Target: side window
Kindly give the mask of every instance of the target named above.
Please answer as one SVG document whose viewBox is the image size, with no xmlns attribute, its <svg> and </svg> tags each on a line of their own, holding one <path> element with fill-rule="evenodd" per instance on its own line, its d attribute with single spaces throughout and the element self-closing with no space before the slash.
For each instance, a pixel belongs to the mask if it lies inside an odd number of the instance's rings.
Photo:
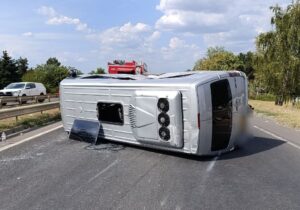
<svg viewBox="0 0 300 210">
<path fill-rule="evenodd" d="M 33 83 L 29 83 L 27 84 L 26 85 L 26 89 L 31 89 L 36 88 L 35 84 Z"/>
</svg>

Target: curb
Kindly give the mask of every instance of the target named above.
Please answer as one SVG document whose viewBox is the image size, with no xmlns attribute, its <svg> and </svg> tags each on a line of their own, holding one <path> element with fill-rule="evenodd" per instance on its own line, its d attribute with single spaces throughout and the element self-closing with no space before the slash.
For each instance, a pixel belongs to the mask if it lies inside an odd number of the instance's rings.
<svg viewBox="0 0 300 210">
<path fill-rule="evenodd" d="M 52 121 L 47 123 L 40 126 L 34 126 L 29 128 L 25 128 L 27 127 L 21 125 L 11 129 L 4 130 L 0 132 L 0 142 L 5 141 L 9 139 L 17 136 L 22 135 L 25 133 L 27 133 L 43 127 L 47 126 L 51 124 L 53 124 L 60 121 L 61 120 L 56 120 L 58 121 Z M 1 137 L 3 133 L 5 133 L 6 139 L 2 140 L 2 138 Z"/>
</svg>

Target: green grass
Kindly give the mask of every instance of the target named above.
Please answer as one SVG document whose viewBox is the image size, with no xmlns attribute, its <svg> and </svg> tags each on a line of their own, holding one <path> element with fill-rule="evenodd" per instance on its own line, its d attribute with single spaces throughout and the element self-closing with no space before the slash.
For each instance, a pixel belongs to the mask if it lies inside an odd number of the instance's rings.
<svg viewBox="0 0 300 210">
<path fill-rule="evenodd" d="M 259 95 L 249 95 L 250 99 L 254 100 L 267 101 L 275 101 L 276 98 L 275 95 L 271 94 L 261 94 Z"/>
<path fill-rule="evenodd" d="M 22 126 L 26 129 L 27 128 L 36 127 L 42 126 L 50 122 L 58 121 L 61 119 L 61 115 L 60 112 L 56 112 L 54 113 L 44 113 L 39 115 L 31 116 L 26 117 L 14 122 L 6 123 L 0 123 L 0 131 L 6 130 L 7 129 L 11 129 L 15 127 Z"/>
<path fill-rule="evenodd" d="M 257 109 L 255 109 L 256 112 L 267 116 L 272 116 L 272 117 L 277 116 L 280 114 L 268 111 L 265 111 Z"/>
<path fill-rule="evenodd" d="M 255 112 L 272 118 L 281 123 L 288 126 L 296 128 L 300 128 L 300 110 L 296 106 L 292 106 L 292 104 L 290 103 L 285 104 L 282 106 L 276 106 L 274 102 L 270 101 L 253 100 L 249 100 L 249 104 L 253 106 Z"/>
</svg>

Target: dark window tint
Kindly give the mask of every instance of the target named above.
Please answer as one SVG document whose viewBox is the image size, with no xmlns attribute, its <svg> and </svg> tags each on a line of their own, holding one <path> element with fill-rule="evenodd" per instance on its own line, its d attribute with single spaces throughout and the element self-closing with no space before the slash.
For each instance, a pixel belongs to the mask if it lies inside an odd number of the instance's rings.
<svg viewBox="0 0 300 210">
<path fill-rule="evenodd" d="M 230 87 L 229 83 L 227 79 L 215 82 L 211 84 L 211 89 L 212 111 L 213 122 L 212 135 L 212 143 L 211 150 L 214 151 L 224 149 L 227 147 L 231 136 L 232 122 L 232 96 Z"/>
<path fill-rule="evenodd" d="M 98 110 L 98 118 L 101 122 L 106 123 L 116 124 L 123 125 L 124 122 L 123 107 L 121 104 L 117 103 L 105 103 L 99 102 L 97 106 Z"/>
<path fill-rule="evenodd" d="M 36 88 L 35 84 L 33 83 L 28 83 L 26 86 L 27 89 L 31 89 Z"/>
</svg>

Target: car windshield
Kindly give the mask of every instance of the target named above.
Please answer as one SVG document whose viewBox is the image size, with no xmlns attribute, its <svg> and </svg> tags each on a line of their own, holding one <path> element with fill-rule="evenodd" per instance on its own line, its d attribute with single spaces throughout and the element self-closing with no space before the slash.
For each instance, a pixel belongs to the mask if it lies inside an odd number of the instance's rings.
<svg viewBox="0 0 300 210">
<path fill-rule="evenodd" d="M 9 85 L 5 88 L 8 89 L 20 89 L 24 88 L 25 84 L 23 83 L 13 83 Z"/>
</svg>

